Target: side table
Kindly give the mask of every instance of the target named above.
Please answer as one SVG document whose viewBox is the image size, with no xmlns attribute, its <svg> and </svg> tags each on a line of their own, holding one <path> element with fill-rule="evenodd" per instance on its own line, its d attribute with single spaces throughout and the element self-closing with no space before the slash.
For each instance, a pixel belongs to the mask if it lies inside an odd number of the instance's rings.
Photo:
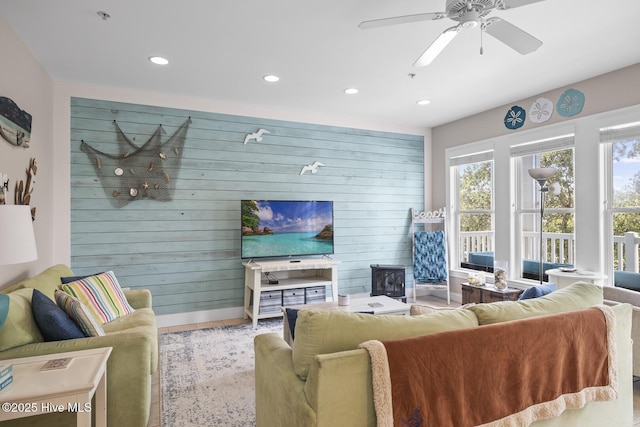
<svg viewBox="0 0 640 427">
<path fill-rule="evenodd" d="M 468 283 L 462 283 L 462 304 L 475 303 L 485 303 L 505 301 L 516 301 L 523 291 L 524 290 L 509 288 L 500 290 L 491 285 L 479 286 L 472 285 Z"/>
<path fill-rule="evenodd" d="M 0 421 L 8 420 L 54 412 L 75 412 L 77 416 L 77 427 L 91 427 L 92 412 L 95 413 L 96 427 L 107 427 L 106 372 L 107 361 L 112 351 L 111 347 L 101 348 L 6 360 L 0 361 L 1 364 L 12 364 L 14 380 L 8 387 L 0 391 Z M 71 358 L 71 362 L 65 368 L 46 370 L 40 370 L 49 360 Z M 92 398 L 95 393 L 95 407 L 92 407 Z"/>
<path fill-rule="evenodd" d="M 558 290 L 567 286 L 573 283 L 580 281 L 600 285 L 604 285 L 607 278 L 607 276 L 599 273 L 581 270 L 571 271 L 564 271 L 560 268 L 547 270 L 545 272 L 549 278 L 549 282 L 553 282 L 556 283 Z"/>
</svg>

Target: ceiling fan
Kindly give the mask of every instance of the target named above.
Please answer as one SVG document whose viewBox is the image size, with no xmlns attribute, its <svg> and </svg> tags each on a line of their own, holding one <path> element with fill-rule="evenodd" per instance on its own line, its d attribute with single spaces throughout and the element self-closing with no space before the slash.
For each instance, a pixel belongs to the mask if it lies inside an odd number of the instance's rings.
<svg viewBox="0 0 640 427">
<path fill-rule="evenodd" d="M 541 46 L 542 42 L 518 27 L 498 17 L 484 18 L 495 9 L 502 10 L 511 9 L 542 1 L 544 0 L 446 0 L 446 12 L 434 12 L 365 21 L 359 24 L 359 29 L 367 29 L 399 24 L 429 20 L 438 20 L 447 18 L 459 23 L 455 26 L 447 29 L 437 37 L 435 41 L 426 49 L 413 65 L 417 67 L 421 67 L 429 65 L 455 37 L 463 29 L 469 29 L 480 25 L 481 29 L 521 54 L 525 55 L 536 50 Z"/>
</svg>

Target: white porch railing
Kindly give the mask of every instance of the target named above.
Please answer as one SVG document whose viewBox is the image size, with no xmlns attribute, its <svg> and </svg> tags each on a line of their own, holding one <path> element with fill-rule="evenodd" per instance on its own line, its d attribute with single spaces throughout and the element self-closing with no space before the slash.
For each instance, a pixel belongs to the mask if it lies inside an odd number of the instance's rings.
<svg viewBox="0 0 640 427">
<path fill-rule="evenodd" d="M 573 264 L 575 259 L 575 241 L 572 233 L 543 233 L 543 246 L 547 248 L 543 252 L 543 262 L 547 262 L 569 264 Z M 525 232 L 523 236 L 523 259 L 529 259 L 538 260 L 540 256 L 540 234 L 537 232 Z"/>
<path fill-rule="evenodd" d="M 627 232 L 622 236 L 614 236 L 614 269 L 635 272 L 639 272 L 639 258 L 638 253 L 640 242 L 640 238 L 636 232 Z"/>
<path fill-rule="evenodd" d="M 621 236 L 614 236 L 614 269 L 635 272 L 640 272 L 639 259 L 640 237 L 636 232 L 628 232 Z M 575 241 L 571 233 L 542 233 L 547 249 L 543 255 L 543 262 L 549 262 L 571 264 L 575 264 Z M 459 261 L 468 263 L 468 253 L 473 252 L 485 252 L 494 250 L 494 237 L 493 232 L 484 231 L 480 232 L 460 232 Z M 525 232 L 523 236 L 523 259 L 539 260 L 539 232 Z"/>
</svg>

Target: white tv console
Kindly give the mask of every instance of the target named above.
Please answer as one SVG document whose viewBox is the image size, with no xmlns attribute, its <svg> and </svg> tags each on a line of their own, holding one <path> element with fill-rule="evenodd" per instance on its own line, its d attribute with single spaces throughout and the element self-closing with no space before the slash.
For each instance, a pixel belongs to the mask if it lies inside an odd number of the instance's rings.
<svg viewBox="0 0 640 427">
<path fill-rule="evenodd" d="M 300 290 L 304 293 L 307 288 L 331 286 L 332 300 L 337 302 L 338 294 L 337 261 L 325 258 L 321 259 L 311 259 L 272 261 L 244 262 L 245 272 L 244 319 L 252 318 L 254 329 L 259 319 L 283 316 L 280 308 L 283 304 L 281 299 L 279 304 L 273 306 L 275 310 L 260 313 L 260 303 L 264 292 Z M 270 284 L 265 272 L 277 280 L 278 284 Z M 300 305 L 298 300 L 294 305 Z"/>
</svg>

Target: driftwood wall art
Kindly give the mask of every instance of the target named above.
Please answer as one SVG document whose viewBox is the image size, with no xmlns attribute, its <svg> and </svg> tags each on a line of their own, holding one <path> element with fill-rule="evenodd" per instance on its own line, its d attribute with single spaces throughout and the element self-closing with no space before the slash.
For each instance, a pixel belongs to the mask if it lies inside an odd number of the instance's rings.
<svg viewBox="0 0 640 427">
<path fill-rule="evenodd" d="M 37 172 L 37 162 L 35 158 L 31 159 L 28 167 L 26 171 L 27 177 L 26 183 L 21 180 L 16 183 L 15 192 L 15 205 L 30 205 L 30 201 L 33 190 L 33 185 L 36 183 L 34 178 Z M 36 208 L 32 206 L 31 211 L 32 220 L 35 220 Z"/>
</svg>

